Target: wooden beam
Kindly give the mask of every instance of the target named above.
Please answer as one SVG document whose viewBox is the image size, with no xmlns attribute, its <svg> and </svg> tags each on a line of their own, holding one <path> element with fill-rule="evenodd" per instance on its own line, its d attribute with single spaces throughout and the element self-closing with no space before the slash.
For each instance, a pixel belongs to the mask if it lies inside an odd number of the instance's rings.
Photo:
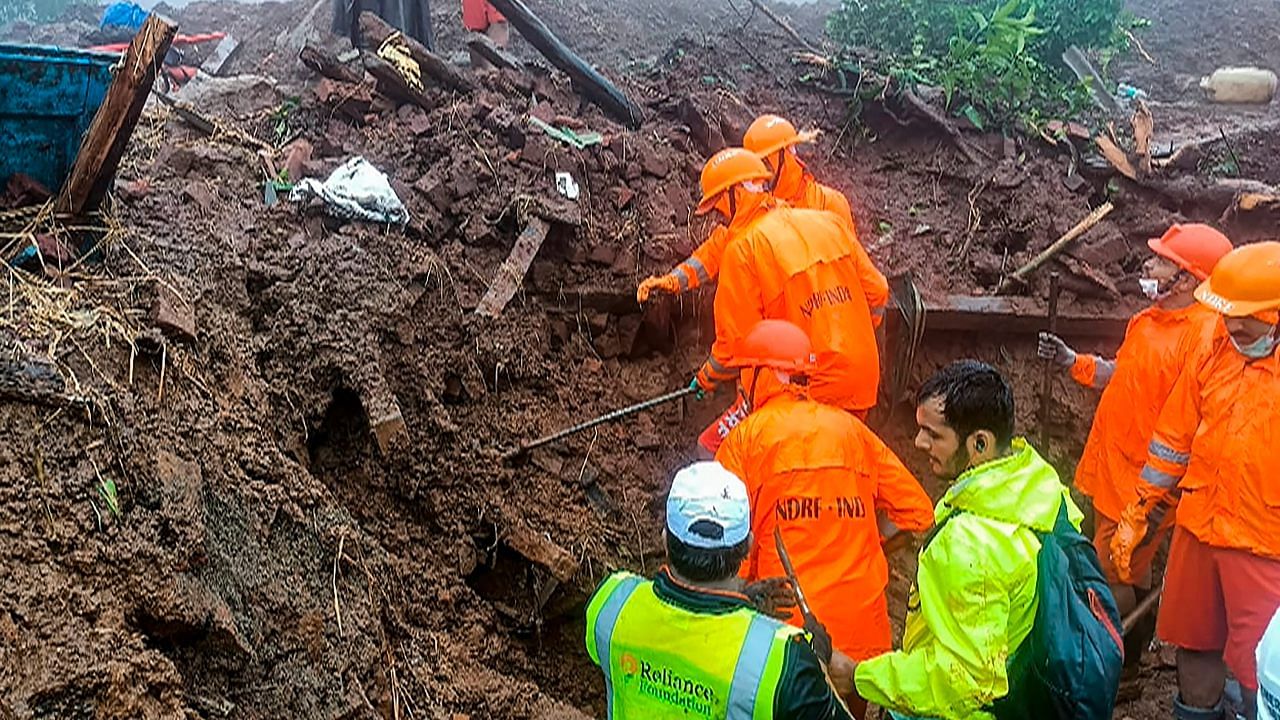
<svg viewBox="0 0 1280 720">
<path fill-rule="evenodd" d="M 472 92 L 475 88 L 475 83 L 443 58 L 428 49 L 412 37 L 400 34 L 405 46 L 421 69 L 423 74 L 434 79 L 447 88 L 463 92 Z M 377 49 L 391 36 L 400 32 L 377 15 L 366 11 L 359 15 L 359 28 L 362 39 L 369 50 L 376 53 Z"/>
<path fill-rule="evenodd" d="M 400 102 L 414 104 L 425 109 L 431 109 L 432 105 L 427 97 L 422 91 L 411 86 L 394 66 L 373 54 L 366 52 L 361 54 L 365 69 L 378 81 L 378 90 L 391 98 Z"/>
<path fill-rule="evenodd" d="M 303 47 L 299 53 L 299 59 L 304 65 L 323 76 L 336 81 L 353 84 L 361 84 L 363 79 L 360 75 L 339 61 L 336 55 L 322 48 L 309 44 Z"/>
<path fill-rule="evenodd" d="M 503 14 L 511 24 L 555 66 L 570 76 L 575 85 L 583 95 L 620 123 L 632 129 L 638 129 L 644 117 L 641 109 L 613 84 L 567 46 L 520 0 L 490 0 L 491 4 Z"/>
<path fill-rule="evenodd" d="M 140 116 L 156 75 L 177 31 L 177 25 L 168 23 L 153 13 L 147 19 L 128 47 L 123 61 L 85 136 L 70 174 L 62 189 L 55 206 L 57 211 L 80 215 L 96 209 L 111 187 L 114 175 Z"/>
<path fill-rule="evenodd" d="M 533 216 L 516 240 L 509 255 L 499 267 L 489 288 L 476 309 L 476 314 L 489 318 L 497 318 L 520 287 L 534 257 L 549 233 L 551 223 L 537 216 Z"/>
<path fill-rule="evenodd" d="M 926 334 L 943 331 L 976 333 L 982 336 L 1033 335 L 1046 327 L 1048 318 L 1046 312 L 1035 299 L 1021 297 L 948 295 L 937 301 L 926 301 Z M 1094 316 L 1069 313 L 1059 313 L 1058 324 L 1060 334 L 1065 337 L 1086 337 L 1112 339 L 1123 338 L 1129 319 L 1127 315 Z"/>
<path fill-rule="evenodd" d="M 496 45 L 492 39 L 481 33 L 473 32 L 468 35 L 466 42 L 469 49 L 497 68 L 509 69 L 521 72 L 525 70 L 523 63 Z"/>
</svg>

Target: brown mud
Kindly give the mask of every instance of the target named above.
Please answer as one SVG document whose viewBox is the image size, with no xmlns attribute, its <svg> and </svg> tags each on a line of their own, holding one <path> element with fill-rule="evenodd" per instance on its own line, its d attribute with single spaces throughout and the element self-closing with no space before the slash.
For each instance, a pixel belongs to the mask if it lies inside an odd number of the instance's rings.
<svg viewBox="0 0 1280 720">
<path fill-rule="evenodd" d="M 625 131 L 582 102 L 558 75 L 485 74 L 470 97 L 429 90 L 434 109 L 375 106 L 357 127 L 316 96 L 317 80 L 276 43 L 314 3 L 246 6 L 198 3 L 177 14 L 186 31 L 231 30 L 247 44 L 230 69 L 276 79 L 249 92 L 205 96 L 200 107 L 274 145 L 306 143 L 293 164 L 301 176 L 320 178 L 355 154 L 385 171 L 413 218 L 405 229 L 339 222 L 286 202 L 265 208 L 259 158 L 231 134 L 207 138 L 158 108 L 149 110 L 122 169 L 100 262 L 77 268 L 70 287 L 32 279 L 32 302 L 11 304 L 1 325 L 6 353 L 50 357 L 87 405 L 57 408 L 0 403 L 0 461 L 0 718 L 570 718 L 603 716 L 602 682 L 582 650 L 583 602 L 605 573 L 623 567 L 651 574 L 661 562 L 661 498 L 672 471 L 693 458 L 693 438 L 730 399 L 726 391 L 706 401 L 674 404 L 534 452 L 525 462 L 505 464 L 500 453 L 539 435 L 685 385 L 713 334 L 708 291 L 642 310 L 630 299 L 637 281 L 684 258 L 706 231 L 690 214 L 701 162 L 761 112 L 778 111 L 825 133 L 804 155 L 818 175 L 851 197 L 863 243 L 888 275 L 912 270 L 927 296 L 986 293 L 1105 198 L 1109 172 L 1074 193 L 1062 184 L 1070 157 L 1033 138 L 975 137 L 994 161 L 975 168 L 935 128 L 875 102 L 853 117 L 844 99 L 805 87 L 788 40 L 747 4 L 547 1 L 533 7 L 644 106 L 649 119 L 639 132 Z M 1147 239 L 1179 219 L 1216 220 L 1126 186 L 1118 210 L 1071 253 L 1115 284 L 1118 296 L 1087 282 L 1069 283 L 1063 301 L 1075 311 L 1103 315 L 1141 307 L 1135 283 Z M 932 334 L 917 357 L 911 387 L 952 358 L 977 357 L 999 366 L 1016 386 L 1020 429 L 1033 432 L 1039 376 L 1032 338 L 991 331 L 980 335 Z M 552 217 L 552 227 L 519 291 L 496 321 L 473 312 L 530 216 Z M 1049 455 L 1069 478 L 1097 398 L 1059 378 Z M 1167 16 L 1152 10 L 1142 42 L 1161 61 L 1208 73 Z M 1152 655 L 1140 698 L 1116 713 L 1137 720 L 1167 716 L 1172 674 L 1162 653 Z M 921 478 L 929 473 L 913 450 L 910 403 L 881 410 L 873 424 Z M 1273 134 L 1244 135 L 1235 146 L 1243 175 L 1275 182 Z M 529 126 L 528 115 L 602 132 L 602 144 L 575 151 Z M 1181 127 L 1207 127 L 1230 113 L 1179 94 Z M 461 49 L 456 7 L 437 3 L 434 19 L 445 53 Z M 824 5 L 784 8 L 802 34 L 821 43 Z M 154 319 L 160 295 L 196 325 L 194 343 Z M 1230 57 L 1277 66 L 1276 45 L 1259 25 L 1241 22 L 1260 54 Z M 1169 94 L 1179 79 L 1124 59 L 1138 85 Z M 575 204 L 557 195 L 553 173 L 571 172 L 584 194 Z M 889 598 L 899 624 L 907 587 L 894 579 Z M 894 566 L 911 577 L 915 559 L 899 556 Z M 1227 226 L 1251 240 L 1269 229 Z M 1175 11 L 1199 18 L 1198 3 L 1187 0 Z M 1047 290 L 1039 277 L 1024 292 L 1041 298 Z"/>
</svg>

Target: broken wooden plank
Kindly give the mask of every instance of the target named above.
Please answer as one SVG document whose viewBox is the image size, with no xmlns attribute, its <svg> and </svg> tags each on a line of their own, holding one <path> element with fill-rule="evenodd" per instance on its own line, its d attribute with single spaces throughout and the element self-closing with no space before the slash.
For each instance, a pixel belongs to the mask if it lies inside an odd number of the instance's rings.
<svg viewBox="0 0 1280 720">
<path fill-rule="evenodd" d="M 314 91 L 319 102 L 331 108 L 354 123 L 359 124 L 363 123 L 373 104 L 373 99 L 370 87 L 364 84 L 355 84 L 342 82 L 325 77 L 317 84 Z"/>
<path fill-rule="evenodd" d="M 376 14 L 365 11 L 359 15 L 359 27 L 362 39 L 371 51 L 376 52 L 388 38 L 398 34 L 403 41 L 403 45 L 418 64 L 424 76 L 429 76 L 447 88 L 468 93 L 475 89 L 475 83 L 443 58 L 428 49 L 412 37 L 402 34 Z"/>
<path fill-rule="evenodd" d="M 521 525 L 509 528 L 503 539 L 510 548 L 528 560 L 546 569 L 560 582 L 569 582 L 579 569 L 579 564 L 573 555 L 540 533 Z"/>
<path fill-rule="evenodd" d="M 556 67 L 570 76 L 577 88 L 591 101 L 620 123 L 634 130 L 639 128 L 643 120 L 643 114 L 640 108 L 612 83 L 568 47 L 520 0 L 490 0 L 491 4 L 500 11 L 517 30 Z"/>
<path fill-rule="evenodd" d="M 168 23 L 154 13 L 149 16 L 130 44 L 102 104 L 95 115 L 55 206 L 56 211 L 79 215 L 95 210 L 112 186 L 114 175 L 143 109 L 157 72 L 177 32 L 177 25 Z"/>
<path fill-rule="evenodd" d="M 7 353 L 0 363 L 0 400 L 52 406 L 63 405 L 67 403 L 65 380 L 54 364 L 32 358 L 12 358 Z"/>
<path fill-rule="evenodd" d="M 478 55 L 493 66 L 502 69 L 509 69 L 523 73 L 525 69 L 523 63 L 497 45 L 493 40 L 483 33 L 472 32 L 468 35 L 466 43 L 470 51 Z"/>
<path fill-rule="evenodd" d="M 949 332 L 980 333 L 987 336 L 1034 334 L 1043 330 L 1047 323 L 1047 312 L 1036 299 L 1023 297 L 947 295 L 940 299 L 926 301 L 926 333 Z M 1112 339 L 1123 339 L 1130 317 L 1122 314 L 1097 316 L 1060 311 L 1058 319 L 1060 334 L 1065 337 L 1086 337 Z M 887 320 L 896 323 L 898 319 L 891 313 Z"/>
<path fill-rule="evenodd" d="M 363 53 L 362 58 L 365 69 L 378 81 L 378 90 L 392 99 L 402 103 L 410 103 L 426 109 L 431 109 L 433 105 L 421 89 L 411 86 L 408 80 L 392 65 L 381 58 L 369 53 Z"/>
<path fill-rule="evenodd" d="M 998 287 L 997 292 L 1002 292 L 1007 290 L 1017 283 L 1025 281 L 1028 276 L 1074 241 L 1096 225 L 1115 209 L 1113 203 L 1107 202 L 1097 208 L 1032 260 L 1017 270 Z"/>
<path fill-rule="evenodd" d="M 362 83 L 363 79 L 360 75 L 340 61 L 337 56 L 325 49 L 308 43 L 300 50 L 298 58 L 304 65 L 326 78 L 344 83 L 357 84 Z"/>
<path fill-rule="evenodd" d="M 538 216 L 529 217 L 528 223 L 517 239 L 509 255 L 499 267 L 489 288 L 475 310 L 478 315 L 490 318 L 497 318 L 520 287 L 534 257 L 549 233 L 550 223 Z"/>
<path fill-rule="evenodd" d="M 355 381 L 362 406 L 372 434 L 383 457 L 390 457 L 394 450 L 407 446 L 409 439 L 408 429 L 401 408 L 378 363 L 372 362 L 364 367 Z"/>
</svg>

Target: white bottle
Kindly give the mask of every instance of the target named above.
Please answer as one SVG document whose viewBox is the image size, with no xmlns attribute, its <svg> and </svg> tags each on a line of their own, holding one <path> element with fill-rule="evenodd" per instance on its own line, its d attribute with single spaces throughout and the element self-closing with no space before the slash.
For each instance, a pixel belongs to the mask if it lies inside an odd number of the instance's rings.
<svg viewBox="0 0 1280 720">
<path fill-rule="evenodd" d="M 1212 75 L 1202 78 L 1200 85 L 1211 102 L 1220 103 L 1265 104 L 1270 103 L 1277 90 L 1277 75 L 1273 71 L 1254 67 L 1227 67 L 1216 70 Z"/>
</svg>

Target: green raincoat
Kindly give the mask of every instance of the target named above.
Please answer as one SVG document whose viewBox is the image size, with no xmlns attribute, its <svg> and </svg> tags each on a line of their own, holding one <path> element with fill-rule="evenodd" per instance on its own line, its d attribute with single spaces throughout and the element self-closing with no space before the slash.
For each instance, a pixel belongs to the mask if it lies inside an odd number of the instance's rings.
<svg viewBox="0 0 1280 720">
<path fill-rule="evenodd" d="M 1054 470 L 1022 437 L 1014 440 L 1012 454 L 967 471 L 950 487 L 935 508 L 936 522 L 944 525 L 920 553 L 917 581 L 909 599 L 902 649 L 859 663 L 855 679 L 858 692 L 866 699 L 901 714 L 947 720 L 992 718 L 984 708 L 1009 692 L 1006 662 L 1032 628 L 1036 607 L 1037 555 L 1041 546 L 1034 531 L 1051 532 L 1061 503 L 1066 502 L 1071 523 L 1078 528 L 1083 516 Z"/>
</svg>

